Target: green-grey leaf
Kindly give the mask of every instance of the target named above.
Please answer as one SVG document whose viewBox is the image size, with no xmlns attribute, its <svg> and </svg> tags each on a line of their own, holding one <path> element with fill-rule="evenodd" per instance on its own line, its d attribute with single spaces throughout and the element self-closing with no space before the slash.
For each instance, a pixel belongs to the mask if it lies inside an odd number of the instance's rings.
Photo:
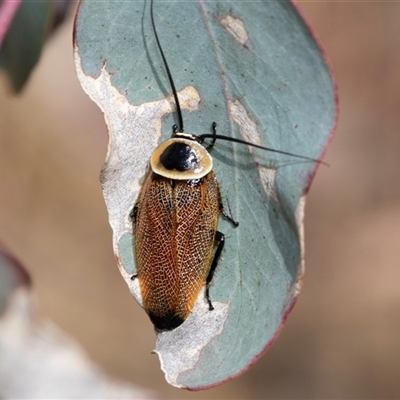
<svg viewBox="0 0 400 400">
<path fill-rule="evenodd" d="M 24 0 L 14 18 L 11 26 L 6 36 L 0 51 L 0 67 L 6 70 L 10 78 L 14 91 L 19 92 L 27 81 L 32 70 L 38 61 L 46 38 L 49 32 L 50 25 L 52 21 L 54 8 L 53 0 L 46 0 L 36 1 Z"/>
<path fill-rule="evenodd" d="M 27 273 L 23 267 L 16 260 L 0 247 L 0 318 L 3 313 L 6 309 L 9 300 L 13 292 L 19 287 L 30 283 L 30 279 Z"/>
<path fill-rule="evenodd" d="M 154 7 L 157 29 L 180 96 L 186 133 L 209 133 L 212 121 L 218 122 L 218 132 L 277 149 L 315 158 L 321 157 L 335 123 L 336 111 L 333 81 L 327 65 L 315 40 L 294 6 L 288 1 L 200 1 L 172 2 L 155 1 Z M 218 141 L 212 152 L 214 166 L 220 185 L 225 206 L 240 223 L 237 229 L 221 218 L 218 229 L 226 234 L 226 245 L 209 291 L 215 310 L 210 312 L 201 292 L 193 311 L 184 324 L 172 331 L 159 334 L 156 349 L 168 381 L 175 386 L 196 389 L 210 387 L 231 378 L 244 370 L 267 349 L 277 336 L 299 292 L 303 272 L 302 223 L 305 196 L 317 164 L 228 142 Z M 132 238 L 132 225 L 129 214 L 137 198 L 150 156 L 159 142 L 170 136 L 171 127 L 176 120 L 168 82 L 151 27 L 148 3 L 141 1 L 128 2 L 83 0 L 76 19 L 75 48 L 77 73 L 84 89 L 104 111 L 110 134 L 109 152 L 102 173 L 102 184 L 114 237 L 113 242 L 120 270 L 135 297 L 142 302 L 137 281 L 129 279 L 135 271 Z"/>
</svg>

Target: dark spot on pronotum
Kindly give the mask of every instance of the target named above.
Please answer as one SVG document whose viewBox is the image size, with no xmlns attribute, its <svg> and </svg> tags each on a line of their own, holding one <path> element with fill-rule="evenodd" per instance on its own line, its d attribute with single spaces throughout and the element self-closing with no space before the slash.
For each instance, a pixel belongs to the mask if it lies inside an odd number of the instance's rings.
<svg viewBox="0 0 400 400">
<path fill-rule="evenodd" d="M 192 148 L 188 144 L 177 142 L 179 143 L 174 143 L 167 147 L 163 152 L 160 157 L 160 162 L 165 168 L 169 170 L 186 171 L 191 169 L 195 167 L 198 162 L 196 155 Z"/>
</svg>

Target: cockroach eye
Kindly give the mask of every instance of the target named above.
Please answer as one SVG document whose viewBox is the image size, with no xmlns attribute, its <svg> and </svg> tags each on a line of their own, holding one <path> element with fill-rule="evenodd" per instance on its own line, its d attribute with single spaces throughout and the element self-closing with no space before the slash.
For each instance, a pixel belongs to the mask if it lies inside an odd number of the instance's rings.
<svg viewBox="0 0 400 400">
<path fill-rule="evenodd" d="M 195 169 L 198 163 L 198 159 L 195 152 L 193 151 L 192 147 L 184 143 L 177 142 L 172 144 L 166 148 L 160 157 L 160 162 L 167 170 L 187 171 L 191 169 Z"/>
</svg>

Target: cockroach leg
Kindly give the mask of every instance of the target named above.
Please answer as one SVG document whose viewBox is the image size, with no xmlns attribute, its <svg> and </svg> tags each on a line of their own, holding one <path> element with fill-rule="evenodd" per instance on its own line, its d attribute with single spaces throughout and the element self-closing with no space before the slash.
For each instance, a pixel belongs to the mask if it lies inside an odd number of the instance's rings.
<svg viewBox="0 0 400 400">
<path fill-rule="evenodd" d="M 138 209 L 138 204 L 135 204 L 135 205 L 129 215 L 131 219 L 134 223 L 136 222 L 136 218 Z"/>
<path fill-rule="evenodd" d="M 214 309 L 209 294 L 209 288 L 216 268 L 222 251 L 224 246 L 225 241 L 225 237 L 223 233 L 216 231 L 215 236 L 215 241 L 218 242 L 218 246 L 213 259 L 208 275 L 206 279 L 206 297 L 209 307 L 210 311 Z"/>
<path fill-rule="evenodd" d="M 213 141 L 206 147 L 206 150 L 211 150 L 213 147 L 216 141 L 216 138 L 215 137 L 211 140 Z M 217 124 L 218 123 L 214 122 L 212 124 L 212 135 L 214 136 L 216 136 L 216 130 Z"/>
<path fill-rule="evenodd" d="M 221 198 L 220 199 L 220 207 L 221 213 L 225 219 L 229 221 L 233 225 L 236 227 L 240 226 L 239 225 L 239 222 L 233 219 L 232 214 L 232 212 L 230 208 L 229 201 L 227 201 L 228 208 L 229 210 L 229 214 L 226 212 L 225 212 L 223 204 Z"/>
<path fill-rule="evenodd" d="M 136 203 L 129 215 L 133 223 L 136 223 L 136 220 L 138 208 L 138 204 Z M 137 274 L 135 274 L 130 277 L 130 278 L 132 281 L 136 279 L 137 278 Z"/>
</svg>

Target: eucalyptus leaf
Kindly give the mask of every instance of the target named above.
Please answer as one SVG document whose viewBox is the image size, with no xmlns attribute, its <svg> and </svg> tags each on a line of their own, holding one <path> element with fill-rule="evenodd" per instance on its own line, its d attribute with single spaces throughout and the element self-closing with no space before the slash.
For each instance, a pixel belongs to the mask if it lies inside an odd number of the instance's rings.
<svg viewBox="0 0 400 400">
<path fill-rule="evenodd" d="M 18 261 L 5 250 L 0 245 L 0 318 L 3 313 L 6 309 L 8 305 L 9 300 L 12 295 L 19 287 L 26 286 L 30 286 L 30 278 L 26 271 Z"/>
<path fill-rule="evenodd" d="M 292 3 L 285 1 L 184 1 L 155 1 L 154 8 L 156 25 L 180 98 L 186 132 L 197 134 L 210 132 L 212 121 L 217 122 L 219 133 L 277 149 L 320 159 L 335 125 L 336 111 L 334 82 L 320 49 L 307 26 Z M 304 270 L 302 222 L 306 193 L 319 164 L 230 142 L 218 141 L 212 151 L 215 172 L 219 181 L 225 207 L 240 224 L 236 229 L 221 217 L 218 229 L 226 235 L 226 244 L 214 276 L 210 294 L 215 310 L 210 312 L 203 292 L 199 295 L 194 309 L 186 321 L 176 329 L 158 334 L 156 350 L 167 379 L 172 385 L 195 390 L 210 387 L 232 378 L 249 367 L 276 339 L 298 295 Z M 101 175 L 103 191 L 113 232 L 113 246 L 120 271 L 135 298 L 142 303 L 138 281 L 130 279 L 136 270 L 130 213 L 137 199 L 150 156 L 160 142 L 170 137 L 172 124 L 176 123 L 175 107 L 166 74 L 151 26 L 148 1 L 131 2 L 83 0 L 77 14 L 75 28 L 75 57 L 78 76 L 84 89 L 104 112 L 110 135 L 108 154 Z"/>
<path fill-rule="evenodd" d="M 61 23 L 65 17 L 69 4 L 69 0 L 43 0 L 39 1 L 23 0 L 16 14 L 13 19 L 0 50 L 0 67 L 6 71 L 12 85 L 12 89 L 16 92 L 20 92 L 26 83 L 33 69 L 40 58 L 41 52 L 47 38 L 55 27 Z"/>
</svg>

